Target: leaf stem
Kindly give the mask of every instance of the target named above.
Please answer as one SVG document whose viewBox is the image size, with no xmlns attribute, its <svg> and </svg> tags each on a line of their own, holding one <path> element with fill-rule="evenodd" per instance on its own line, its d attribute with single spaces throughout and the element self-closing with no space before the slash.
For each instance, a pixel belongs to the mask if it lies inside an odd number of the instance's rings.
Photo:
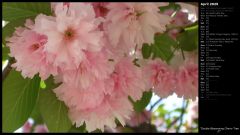
<svg viewBox="0 0 240 135">
<path fill-rule="evenodd" d="M 181 47 L 181 52 L 184 60 L 185 60 L 185 56 L 182 48 Z"/>
</svg>

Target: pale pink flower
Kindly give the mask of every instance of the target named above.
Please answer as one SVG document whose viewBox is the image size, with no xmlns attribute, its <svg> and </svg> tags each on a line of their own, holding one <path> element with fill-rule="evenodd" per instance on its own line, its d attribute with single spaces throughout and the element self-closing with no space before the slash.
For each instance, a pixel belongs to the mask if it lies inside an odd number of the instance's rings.
<svg viewBox="0 0 240 135">
<path fill-rule="evenodd" d="M 168 34 L 172 39 L 176 39 L 179 34 L 180 31 L 177 29 L 173 29 L 169 31 Z"/>
<path fill-rule="evenodd" d="M 169 65 L 175 72 L 175 81 L 176 79 L 175 87 L 176 85 L 175 93 L 179 96 L 184 96 L 184 98 L 190 98 L 194 99 L 197 95 L 198 87 L 198 53 L 196 52 L 184 52 L 185 60 L 182 55 L 183 55 L 180 51 L 176 51 L 174 55 L 174 56 L 169 63 Z"/>
<path fill-rule="evenodd" d="M 193 22 L 197 20 L 198 20 L 198 6 L 188 3 L 180 2 L 176 2 L 177 5 L 178 3 L 181 7 L 182 12 L 183 10 L 187 11 L 188 14 L 191 14 L 191 17 L 188 18 Z"/>
<path fill-rule="evenodd" d="M 101 42 L 101 39 L 103 34 L 98 28 L 99 23 L 102 21 L 95 17 L 95 13 L 93 8 L 91 4 L 81 3 L 70 3 L 69 6 L 64 6 L 63 3 L 57 3 L 55 9 L 55 13 L 56 17 L 42 15 L 42 14 L 38 15 L 35 20 L 35 30 L 39 33 L 44 34 L 48 37 L 48 41 L 45 46 L 46 52 L 54 55 L 55 57 L 48 58 L 53 62 L 54 66 L 58 66 L 62 69 L 76 69 L 79 65 L 81 61 L 85 59 L 85 55 L 84 51 L 90 51 L 95 52 L 100 51 L 103 45 Z"/>
<path fill-rule="evenodd" d="M 160 117 L 158 117 L 151 122 L 157 127 L 159 127 L 165 123 L 165 122 L 164 118 Z"/>
<path fill-rule="evenodd" d="M 198 64 L 198 53 L 197 51 L 189 52 L 184 51 L 182 54 L 181 50 L 177 50 L 179 51 L 175 51 L 174 54 L 174 55 L 169 62 L 169 65 L 172 69 L 177 70 L 178 70 L 180 66 L 185 65 L 183 64 L 187 62 L 185 61 L 191 61 L 196 64 Z M 184 56 L 183 58 L 183 54 L 184 52 Z"/>
<path fill-rule="evenodd" d="M 115 65 L 115 69 L 114 71 L 111 75 L 111 79 L 107 81 L 110 82 L 113 80 L 114 84 L 113 83 L 113 88 L 112 95 L 119 97 L 117 96 L 127 95 L 131 96 L 133 100 L 139 100 L 142 96 L 143 91 L 146 91 L 145 84 L 143 83 L 141 83 L 143 79 L 143 77 L 142 72 L 140 67 L 138 67 L 135 65 L 134 64 L 130 58 L 127 57 L 122 59 Z"/>
<path fill-rule="evenodd" d="M 59 2 L 51 2 L 50 5 L 52 10 L 54 11 L 56 7 Z M 68 8 L 70 3 L 68 2 L 63 2 L 64 7 L 65 6 L 68 6 Z"/>
<path fill-rule="evenodd" d="M 183 65 L 179 67 L 178 71 L 176 73 L 176 89 L 175 93 L 179 96 L 183 96 L 184 98 L 188 98 L 195 99 L 198 95 L 198 65 L 191 60 L 186 60 Z"/>
<path fill-rule="evenodd" d="M 174 16 L 173 18 L 172 16 L 171 25 L 178 26 L 186 26 L 192 23 L 188 18 L 189 15 L 187 15 L 189 14 L 181 11 L 177 11 Z M 174 39 L 176 39 L 176 38 L 180 31 L 179 29 L 173 29 L 169 31 L 168 34 L 168 35 Z M 170 16 L 175 12 L 175 11 L 171 9 L 169 10 L 167 10 L 163 13 Z"/>
<path fill-rule="evenodd" d="M 104 132 L 105 133 L 121 133 L 123 127 L 121 126 L 117 126 L 117 127 L 112 129 L 108 127 L 105 127 Z"/>
<path fill-rule="evenodd" d="M 62 76 L 63 82 L 67 83 L 76 87 L 80 87 L 84 89 L 85 89 L 90 86 L 94 82 L 97 80 L 100 80 L 107 79 L 112 72 L 114 67 L 113 63 L 109 61 L 105 52 L 89 52 L 85 51 L 86 60 L 85 58 L 79 65 L 77 69 L 71 70 L 66 70 L 60 73 L 59 76 Z"/>
<path fill-rule="evenodd" d="M 111 94 L 113 94 L 108 88 L 113 88 L 106 84 L 112 83 L 105 81 L 97 81 L 91 85 L 88 89 L 75 88 L 64 83 L 57 88 L 53 90 L 56 94 L 59 100 L 63 101 L 68 106 L 69 110 L 69 116 L 73 124 L 77 123 L 76 124 L 77 127 L 81 126 L 85 121 L 87 131 L 91 132 L 98 129 L 104 130 L 104 126 L 107 126 L 111 128 L 116 128 L 115 119 L 116 117 L 121 123 L 123 125 L 125 124 L 125 120 L 128 119 L 132 111 L 133 111 L 132 106 L 128 99 L 128 95 L 124 95 L 116 97 L 112 97 Z"/>
<path fill-rule="evenodd" d="M 51 2 L 50 5 L 52 10 L 54 11 L 56 6 L 58 3 L 59 2 Z"/>
<path fill-rule="evenodd" d="M 162 97 L 166 97 L 172 94 L 173 94 L 175 86 L 174 87 L 175 81 L 174 70 L 170 67 L 164 62 L 159 59 L 154 59 L 156 60 L 149 61 L 149 62 L 144 68 L 144 73 L 146 77 L 147 81 L 149 85 L 149 87 L 153 87 L 153 91 L 159 96 Z"/>
<path fill-rule="evenodd" d="M 189 24 L 192 23 L 189 19 L 188 21 L 188 13 L 181 11 L 177 11 L 173 17 L 170 23 L 175 25 L 178 26 L 184 26 Z M 175 11 L 171 9 L 169 10 L 167 10 L 163 13 L 170 16 L 175 12 Z"/>
<path fill-rule="evenodd" d="M 108 9 L 105 7 L 110 3 L 108 2 L 94 2 L 90 3 L 93 5 L 94 10 L 97 17 L 105 17 L 108 12 Z"/>
<path fill-rule="evenodd" d="M 47 129 L 46 125 L 36 125 L 34 129 L 34 133 L 48 133 L 48 129 Z"/>
<path fill-rule="evenodd" d="M 122 46 L 122 49 L 127 48 L 130 50 L 134 49 L 137 44 L 141 49 L 142 44 L 145 43 L 149 43 L 149 44 L 154 42 L 154 37 L 155 33 L 161 33 L 165 31 L 165 25 L 167 25 L 170 21 L 170 17 L 166 15 L 164 15 L 160 13 L 159 12 L 158 6 L 153 3 L 111 3 L 106 6 L 109 10 L 109 11 L 106 17 L 106 21 L 104 24 L 104 29 L 112 46 L 116 47 L 118 46 Z M 129 52 L 124 52 L 127 53 Z"/>
<path fill-rule="evenodd" d="M 80 87 L 74 87 L 65 83 L 62 84 L 58 87 L 53 90 L 56 94 L 59 100 L 64 101 L 65 103 L 68 107 L 73 109 L 74 108 L 77 110 L 89 109 L 97 107 L 100 103 L 101 104 L 104 98 L 105 85 L 104 81 L 96 81 L 89 86 L 89 87 L 85 89 Z"/>
<path fill-rule="evenodd" d="M 24 125 L 22 127 L 22 132 L 25 133 L 31 133 L 32 125 L 29 121 L 26 121 Z"/>
<path fill-rule="evenodd" d="M 142 81 L 142 75 L 141 71 L 139 67 L 135 66 L 130 58 L 124 58 L 115 64 L 115 68 L 111 75 L 109 76 L 110 78 L 94 81 L 89 87 L 85 89 L 79 86 L 77 87 L 72 87 L 75 85 L 69 85 L 68 83 L 64 83 L 54 90 L 59 100 L 63 101 L 68 106 L 69 110 L 69 116 L 74 125 L 75 122 L 78 128 L 80 126 L 85 122 L 86 123 L 86 127 L 89 132 L 96 130 L 97 128 L 103 131 L 105 126 L 112 128 L 116 128 L 115 119 L 116 117 L 121 123 L 123 125 L 125 124 L 125 120 L 128 119 L 132 111 L 132 105 L 127 97 L 131 96 L 133 100 L 137 100 L 141 98 L 143 90 L 145 90 L 144 83 L 138 83 Z"/>
<path fill-rule="evenodd" d="M 169 4 L 169 2 L 155 2 L 154 4 L 158 5 L 156 6 L 159 7 L 168 6 Z"/>
<path fill-rule="evenodd" d="M 7 43 L 6 45 L 10 47 L 10 56 L 15 58 L 16 62 L 16 63 L 12 64 L 12 67 L 15 67 L 17 71 L 21 71 L 23 77 L 27 77 L 31 78 L 38 73 L 39 73 L 39 75 L 43 80 L 47 79 L 50 74 L 56 75 L 57 73 L 57 68 L 53 66 L 53 64 L 47 60 L 47 54 L 44 48 L 46 45 L 48 39 L 47 36 L 34 32 L 31 28 L 33 28 L 33 24 L 34 23 L 29 20 L 28 19 L 24 25 L 28 28 L 19 27 L 17 28 L 12 37 L 7 39 Z"/>
<path fill-rule="evenodd" d="M 194 123 L 194 120 L 198 119 L 198 114 L 199 112 L 198 107 L 199 109 L 198 105 L 199 101 L 198 103 L 198 99 L 195 101 L 191 101 L 190 104 L 187 109 L 188 111 L 186 118 L 187 116 L 187 122 L 190 126 L 191 125 Z"/>
<path fill-rule="evenodd" d="M 131 114 L 133 110 L 133 108 L 127 97 L 111 98 L 109 96 L 105 96 L 104 101 L 99 105 L 95 108 L 83 110 L 78 110 L 71 108 L 69 110 L 69 116 L 74 125 L 75 122 L 77 127 L 78 127 L 82 125 L 85 121 L 87 131 L 89 132 L 93 131 L 97 129 L 104 131 L 104 127 L 107 126 L 112 129 L 117 127 L 116 126 L 115 119 L 116 117 L 122 125 L 125 125 L 125 119 L 129 119 L 129 117 Z"/>
<path fill-rule="evenodd" d="M 146 110 L 144 110 L 144 111 L 140 113 L 135 113 L 137 112 L 132 113 L 132 115 L 131 115 L 129 120 L 126 121 L 127 124 L 132 127 L 135 127 L 145 122 L 149 122 L 151 118 L 151 112 Z"/>
</svg>

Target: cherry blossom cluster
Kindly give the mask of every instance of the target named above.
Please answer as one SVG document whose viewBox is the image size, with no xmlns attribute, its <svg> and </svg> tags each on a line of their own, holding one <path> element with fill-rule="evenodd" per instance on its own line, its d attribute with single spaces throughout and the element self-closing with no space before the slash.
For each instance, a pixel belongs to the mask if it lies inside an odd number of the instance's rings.
<svg viewBox="0 0 240 135">
<path fill-rule="evenodd" d="M 129 95 L 135 101 L 140 100 L 144 91 L 152 89 L 157 94 L 161 97 L 165 97 L 175 92 L 181 96 L 188 98 L 193 98 L 197 96 L 198 82 L 198 71 L 197 62 L 192 59 L 193 54 L 174 68 L 174 60 L 182 56 L 175 55 L 172 64 L 169 65 L 160 59 L 150 60 L 143 62 L 138 67 L 133 61 L 140 52 L 143 43 L 154 44 L 154 34 L 166 32 L 166 25 L 173 22 L 171 17 L 166 13 L 159 13 L 159 6 L 163 6 L 167 3 L 51 3 L 53 14 L 49 16 L 40 13 L 34 20 L 26 20 L 25 27 L 18 27 L 11 38 L 7 39 L 7 44 L 10 48 L 10 56 L 15 58 L 16 62 L 12 65 L 16 70 L 21 72 L 23 77 L 33 78 L 38 73 L 42 80 L 46 80 L 50 75 L 54 76 L 55 82 L 62 84 L 53 90 L 58 98 L 65 103 L 68 108 L 69 118 L 78 127 L 85 123 L 86 129 L 90 132 L 100 128 L 103 132 L 105 126 L 112 128 L 116 127 L 115 118 L 123 125 L 125 125 L 125 120 L 129 119 L 133 110 L 133 106 L 129 100 Z"/>
</svg>

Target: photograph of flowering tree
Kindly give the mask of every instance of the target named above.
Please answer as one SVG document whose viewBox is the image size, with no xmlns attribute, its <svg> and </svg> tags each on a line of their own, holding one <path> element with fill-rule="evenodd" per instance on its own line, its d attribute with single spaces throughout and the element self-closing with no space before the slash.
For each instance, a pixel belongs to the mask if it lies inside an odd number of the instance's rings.
<svg viewBox="0 0 240 135">
<path fill-rule="evenodd" d="M 179 2 L 134 3 L 124 2 L 119 3 L 113 2 L 52 2 L 2 2 L 2 9 L 2 85 L 2 96 L 3 100 L 2 117 L 3 132 L 45 133 L 50 132 L 78 132 L 83 133 L 98 132 L 113 133 L 156 132 L 173 133 L 198 132 L 198 3 L 191 2 L 187 3 Z"/>
</svg>

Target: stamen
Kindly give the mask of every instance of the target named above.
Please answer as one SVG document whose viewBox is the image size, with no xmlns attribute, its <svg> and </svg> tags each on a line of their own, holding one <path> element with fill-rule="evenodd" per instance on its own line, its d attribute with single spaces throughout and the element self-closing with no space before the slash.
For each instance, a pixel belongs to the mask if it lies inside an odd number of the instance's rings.
<svg viewBox="0 0 240 135">
<path fill-rule="evenodd" d="M 65 40 L 67 40 L 68 41 L 73 39 L 75 35 L 74 30 L 70 28 L 69 28 L 64 32 L 64 36 Z"/>
<path fill-rule="evenodd" d="M 36 44 L 31 45 L 30 49 L 33 51 L 37 50 L 40 46 L 38 43 L 34 43 Z"/>
</svg>

